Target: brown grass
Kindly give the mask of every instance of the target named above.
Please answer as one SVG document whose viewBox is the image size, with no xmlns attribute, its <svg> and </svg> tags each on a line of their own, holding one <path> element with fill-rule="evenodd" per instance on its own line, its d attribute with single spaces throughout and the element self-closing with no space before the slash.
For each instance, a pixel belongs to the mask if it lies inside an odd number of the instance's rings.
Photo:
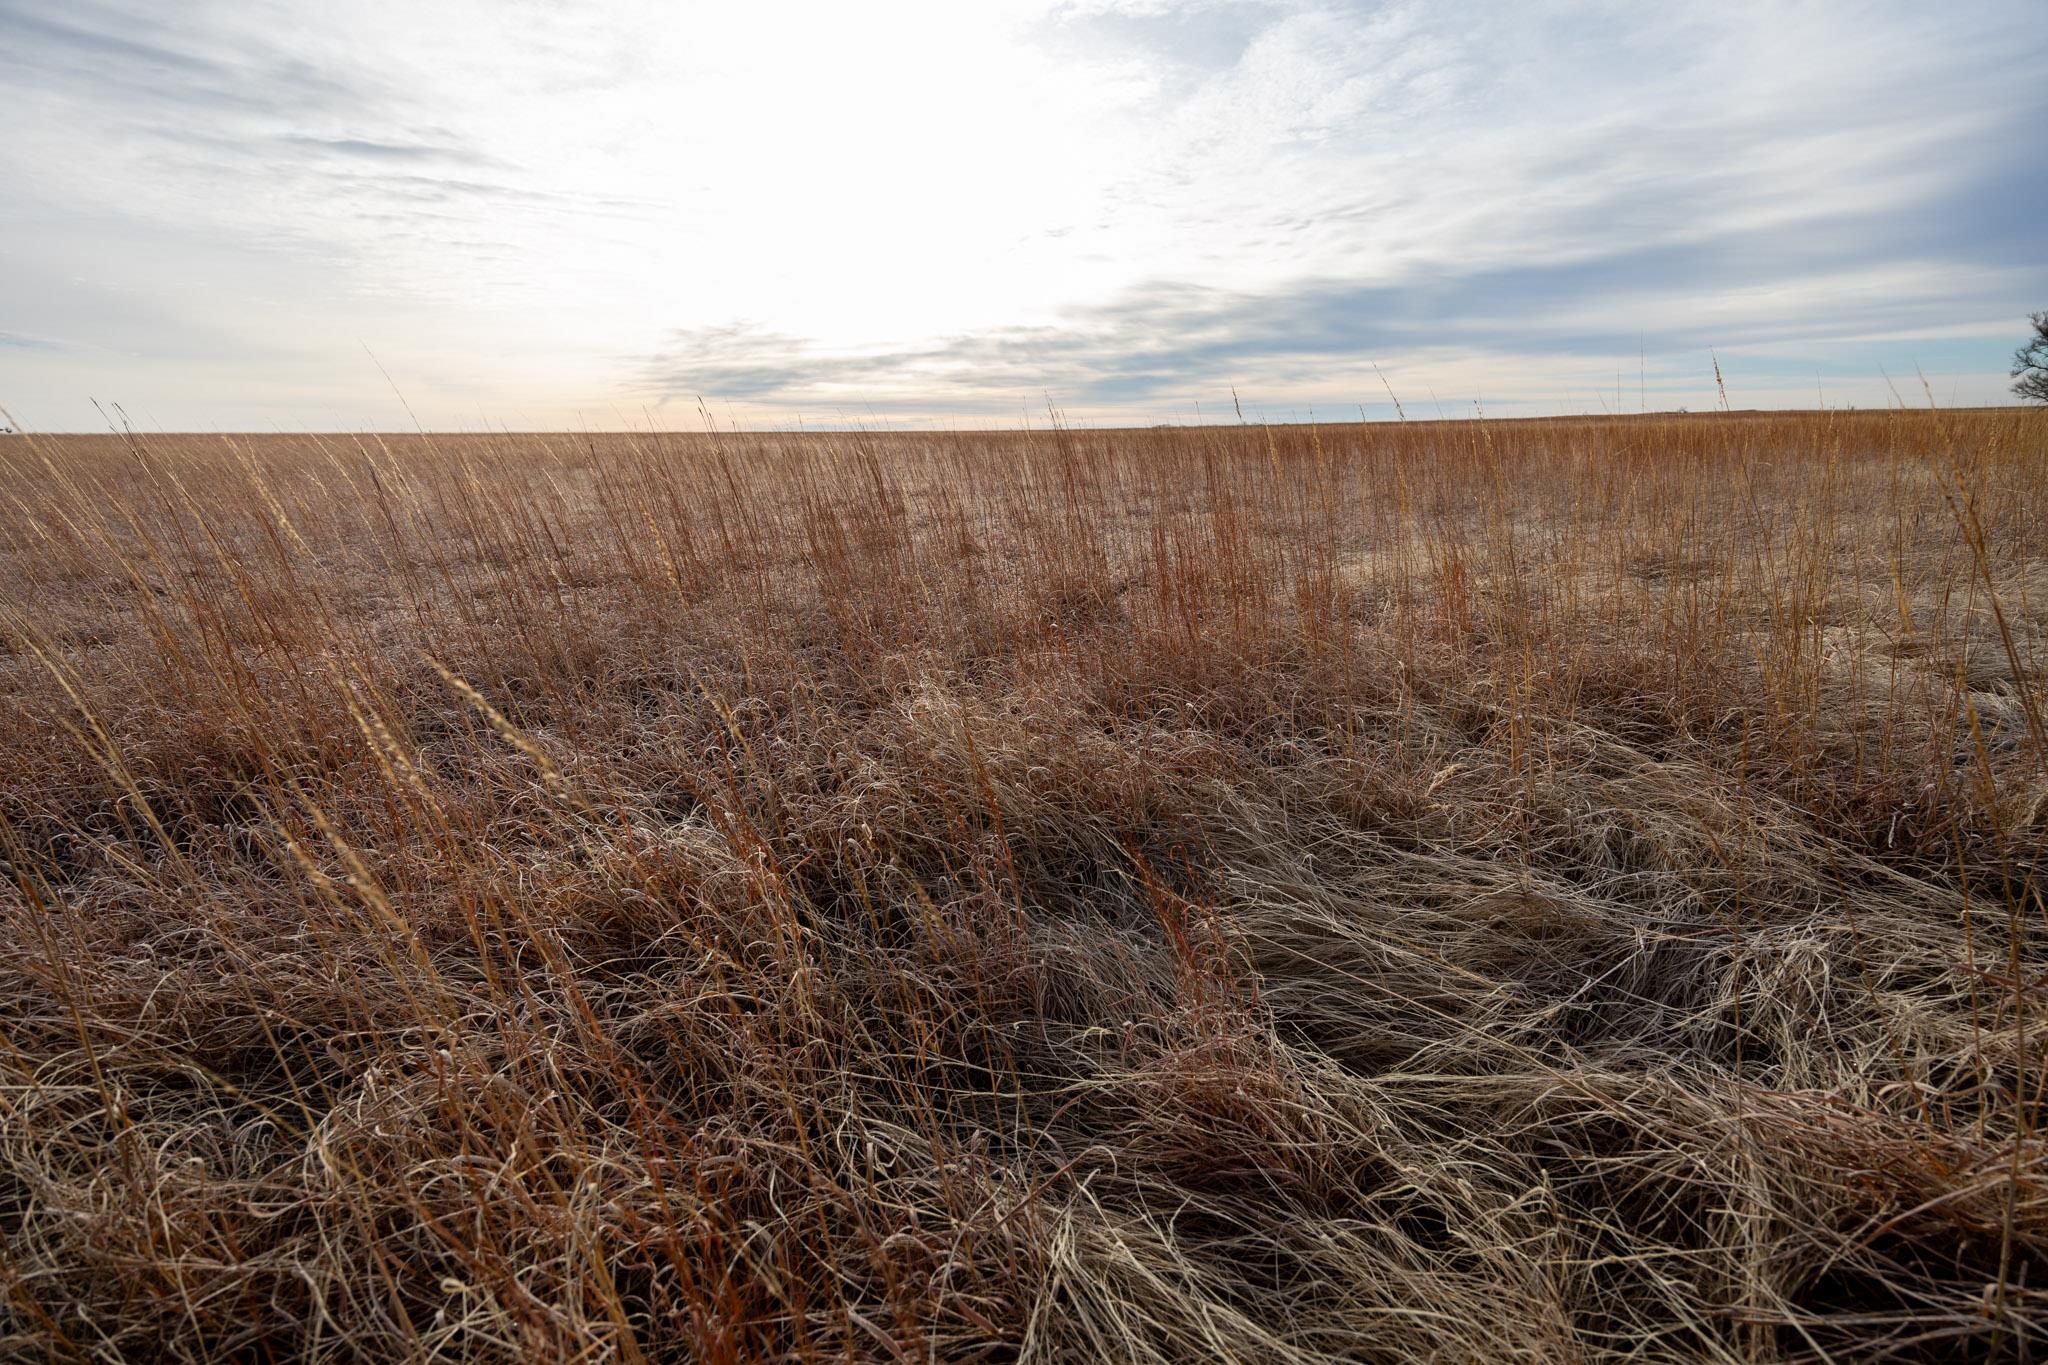
<svg viewBox="0 0 2048 1365">
<path fill-rule="evenodd" d="M 2048 835 L 2048 419 L 2013 411 L 945 435 L 13 438 L 0 453 L 0 1354 L 34 1359 L 1331 1360 L 2026 1358 L 2048 1332 L 2048 929 L 2040 860 Z"/>
</svg>

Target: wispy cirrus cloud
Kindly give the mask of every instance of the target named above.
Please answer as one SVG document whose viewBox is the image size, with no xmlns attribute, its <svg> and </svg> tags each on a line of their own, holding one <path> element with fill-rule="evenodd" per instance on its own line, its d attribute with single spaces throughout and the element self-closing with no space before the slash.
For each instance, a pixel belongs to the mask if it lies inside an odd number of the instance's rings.
<svg viewBox="0 0 2048 1365">
<path fill-rule="evenodd" d="M 464 148 L 418 143 L 389 142 L 357 137 L 321 137 L 290 133 L 280 139 L 286 146 L 347 159 L 365 158 L 375 162 L 488 164 L 488 159 Z"/>
<path fill-rule="evenodd" d="M 20 350 L 53 351 L 64 349 L 67 344 L 57 339 L 0 331 L 0 348 Z"/>
</svg>

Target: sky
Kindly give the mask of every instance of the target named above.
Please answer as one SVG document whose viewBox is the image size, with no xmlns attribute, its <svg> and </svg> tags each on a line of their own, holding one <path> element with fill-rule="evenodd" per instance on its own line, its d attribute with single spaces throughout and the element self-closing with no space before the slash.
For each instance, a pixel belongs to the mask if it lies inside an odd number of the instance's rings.
<svg viewBox="0 0 2048 1365">
<path fill-rule="evenodd" d="M 1223 421 L 1300 420 L 1569 413 L 1718 407 L 1717 359 L 1732 407 L 2003 403 L 2028 312 L 2048 307 L 2048 27 L 2041 0 L 1715 0 L 1715 4 L 1062 0 L 675 3 L 623 0 L 0 0 L 0 406 L 29 429 L 237 430 L 1016 425 Z"/>
</svg>

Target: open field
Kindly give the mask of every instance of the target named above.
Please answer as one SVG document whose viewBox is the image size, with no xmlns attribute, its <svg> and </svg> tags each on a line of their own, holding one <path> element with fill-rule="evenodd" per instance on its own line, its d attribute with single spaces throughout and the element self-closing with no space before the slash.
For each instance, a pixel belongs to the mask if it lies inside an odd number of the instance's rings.
<svg viewBox="0 0 2048 1365">
<path fill-rule="evenodd" d="M 5 438 L 0 472 L 0 1356 L 100 1359 L 1727 1360 L 2048 1355 L 2048 901 L 2048 413 L 1995 410 L 995 434 Z"/>
</svg>

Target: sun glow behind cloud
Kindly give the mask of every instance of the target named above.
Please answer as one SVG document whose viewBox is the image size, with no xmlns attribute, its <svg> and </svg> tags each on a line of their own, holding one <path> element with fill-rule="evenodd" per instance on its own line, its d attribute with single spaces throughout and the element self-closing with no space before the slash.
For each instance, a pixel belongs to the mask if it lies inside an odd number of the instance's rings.
<svg viewBox="0 0 2048 1365">
<path fill-rule="evenodd" d="M 15 115 L 0 161 L 13 200 L 0 224 L 0 400 L 40 426 L 92 426 L 91 394 L 168 426 L 389 425 L 404 419 L 366 344 L 435 425 L 685 422 L 702 394 L 745 421 L 1008 420 L 1048 396 L 1077 415 L 1148 422 L 1220 409 L 1232 384 L 1277 415 L 1386 409 L 1371 363 L 1457 410 L 1546 411 L 1712 401 L 1705 348 L 1717 346 L 1744 403 L 1886 401 L 1880 366 L 1923 364 L 1947 401 L 1997 401 L 2018 317 L 2048 300 L 2040 123 L 2048 47 L 2020 3 L 1933 14 L 1904 4 L 1730 4 L 1665 18 L 1620 3 L 1485 7 L 1215 3 L 777 5 L 300 3 L 0 0 L 0 73 Z"/>
</svg>

